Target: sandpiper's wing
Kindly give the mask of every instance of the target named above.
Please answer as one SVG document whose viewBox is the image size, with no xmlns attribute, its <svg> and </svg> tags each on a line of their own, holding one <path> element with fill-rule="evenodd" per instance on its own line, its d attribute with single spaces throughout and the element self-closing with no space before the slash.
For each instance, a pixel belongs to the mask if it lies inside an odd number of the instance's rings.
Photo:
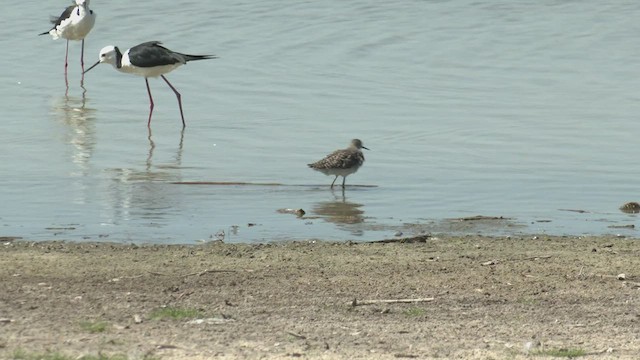
<svg viewBox="0 0 640 360">
<path fill-rule="evenodd" d="M 309 167 L 316 169 L 346 169 L 351 168 L 355 166 L 360 166 L 364 161 L 364 156 L 361 151 L 356 151 L 349 149 L 343 149 L 341 150 L 337 150 L 323 158 L 323 159 L 311 164 L 308 164 Z"/>
</svg>

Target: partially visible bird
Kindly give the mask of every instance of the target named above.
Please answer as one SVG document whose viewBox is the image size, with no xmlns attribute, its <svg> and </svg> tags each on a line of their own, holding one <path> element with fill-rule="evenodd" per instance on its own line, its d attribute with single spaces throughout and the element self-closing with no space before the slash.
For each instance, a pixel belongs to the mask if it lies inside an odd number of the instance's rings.
<svg viewBox="0 0 640 360">
<path fill-rule="evenodd" d="M 82 69 L 84 73 L 84 61 L 83 57 L 84 51 L 84 40 L 95 24 L 96 17 L 96 13 L 88 7 L 91 0 L 75 0 L 75 5 L 68 6 L 58 18 L 52 16 L 51 21 L 53 27 L 48 31 L 38 35 L 50 34 L 54 40 L 61 38 L 67 39 L 65 58 L 65 78 L 67 74 L 68 60 L 68 54 L 69 40 L 82 40 L 81 61 Z"/>
<path fill-rule="evenodd" d="M 350 146 L 344 149 L 337 150 L 328 155 L 323 159 L 308 165 L 309 167 L 326 175 L 336 175 L 331 185 L 332 189 L 335 183 L 339 175 L 343 177 L 342 187 L 344 188 L 346 179 L 347 176 L 356 172 L 363 164 L 365 160 L 363 153 L 360 149 L 370 150 L 363 145 L 362 141 L 358 139 L 352 139 L 350 145 Z"/>
<path fill-rule="evenodd" d="M 186 126 L 183 114 L 181 99 L 181 95 L 167 79 L 164 75 L 165 74 L 190 61 L 218 58 L 214 55 L 188 55 L 172 51 L 162 46 L 160 41 L 148 41 L 140 44 L 128 49 L 123 54 L 117 46 L 110 45 L 105 47 L 100 50 L 98 63 L 97 62 L 84 72 L 85 73 L 89 71 L 101 63 L 106 63 L 111 64 L 117 71 L 143 76 L 145 80 L 150 102 L 150 109 L 148 121 L 148 126 L 150 126 L 154 105 L 148 81 L 148 77 L 155 77 L 160 76 L 169 86 L 175 94 L 178 100 L 183 127 Z"/>
</svg>

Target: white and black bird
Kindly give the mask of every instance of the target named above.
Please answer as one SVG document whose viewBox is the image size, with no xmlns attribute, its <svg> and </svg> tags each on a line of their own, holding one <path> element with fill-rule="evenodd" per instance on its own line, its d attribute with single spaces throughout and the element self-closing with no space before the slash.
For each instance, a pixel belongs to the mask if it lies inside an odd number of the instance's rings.
<svg viewBox="0 0 640 360">
<path fill-rule="evenodd" d="M 361 150 L 362 149 L 370 150 L 364 146 L 361 140 L 357 139 L 351 140 L 350 146 L 344 149 L 337 150 L 328 155 L 323 159 L 308 165 L 309 167 L 326 175 L 336 175 L 331 185 L 332 189 L 339 175 L 343 177 L 342 187 L 344 188 L 345 186 L 346 177 L 356 172 L 363 165 L 365 158 Z"/>
<path fill-rule="evenodd" d="M 156 77 L 160 76 L 166 82 L 176 95 L 178 101 L 183 127 L 186 126 L 184 118 L 181 100 L 181 95 L 167 79 L 164 74 L 168 73 L 180 66 L 185 64 L 190 61 L 218 58 L 214 55 L 189 55 L 176 52 L 163 47 L 159 41 L 148 41 L 140 44 L 128 49 L 122 53 L 118 47 L 110 45 L 105 47 L 100 50 L 98 62 L 85 71 L 85 73 L 101 63 L 106 63 L 111 64 L 117 71 L 143 76 L 145 80 L 150 102 L 150 109 L 148 121 L 148 126 L 150 126 L 154 105 L 148 81 L 148 77 Z"/>
<path fill-rule="evenodd" d="M 40 35 L 50 34 L 54 40 L 61 38 L 66 39 L 65 68 L 65 77 L 67 73 L 69 40 L 82 40 L 81 61 L 81 65 L 84 73 L 84 61 L 83 57 L 84 51 L 84 39 L 94 26 L 96 18 L 96 13 L 89 8 L 90 0 L 75 0 L 75 5 L 68 6 L 59 17 L 52 16 L 51 19 L 53 26 L 49 31 L 41 33 Z"/>
</svg>

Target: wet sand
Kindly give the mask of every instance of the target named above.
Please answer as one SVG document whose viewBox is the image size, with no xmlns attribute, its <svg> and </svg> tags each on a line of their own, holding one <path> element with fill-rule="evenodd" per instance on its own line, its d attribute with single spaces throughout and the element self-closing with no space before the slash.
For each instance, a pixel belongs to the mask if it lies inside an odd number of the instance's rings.
<svg viewBox="0 0 640 360">
<path fill-rule="evenodd" d="M 0 267 L 0 358 L 58 354 L 74 359 L 87 355 L 102 355 L 120 359 L 301 358 L 316 359 L 370 359 L 427 358 L 495 359 L 548 358 L 555 354 L 581 354 L 584 359 L 637 359 L 640 355 L 640 240 L 612 237 L 554 237 L 541 235 L 521 237 L 422 237 L 403 242 L 349 243 L 295 242 L 252 245 L 227 244 L 218 242 L 192 246 L 130 245 L 103 243 L 32 242 L 6 239 L 1 246 Z M 172 309 L 175 317 L 165 314 Z"/>
</svg>

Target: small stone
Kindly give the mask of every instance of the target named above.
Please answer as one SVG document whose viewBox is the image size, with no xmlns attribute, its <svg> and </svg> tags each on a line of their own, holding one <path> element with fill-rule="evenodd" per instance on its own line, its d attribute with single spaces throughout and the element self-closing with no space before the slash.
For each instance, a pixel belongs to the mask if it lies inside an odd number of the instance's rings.
<svg viewBox="0 0 640 360">
<path fill-rule="evenodd" d="M 624 280 L 626 279 L 626 275 L 623 273 L 619 274 L 617 276 L 618 281 L 619 280 Z"/>
<path fill-rule="evenodd" d="M 398 231 L 396 232 L 395 232 L 394 236 L 397 237 L 399 237 L 403 235 L 402 231 Z"/>
<path fill-rule="evenodd" d="M 540 341 L 539 341 L 533 340 L 535 341 L 530 341 L 525 343 L 524 346 L 524 352 L 528 354 L 529 352 L 534 350 L 540 347 L 541 345 Z"/>
<path fill-rule="evenodd" d="M 138 314 L 135 314 L 134 317 L 134 322 L 137 324 L 139 324 L 143 322 L 143 321 L 142 317 Z"/>
</svg>

